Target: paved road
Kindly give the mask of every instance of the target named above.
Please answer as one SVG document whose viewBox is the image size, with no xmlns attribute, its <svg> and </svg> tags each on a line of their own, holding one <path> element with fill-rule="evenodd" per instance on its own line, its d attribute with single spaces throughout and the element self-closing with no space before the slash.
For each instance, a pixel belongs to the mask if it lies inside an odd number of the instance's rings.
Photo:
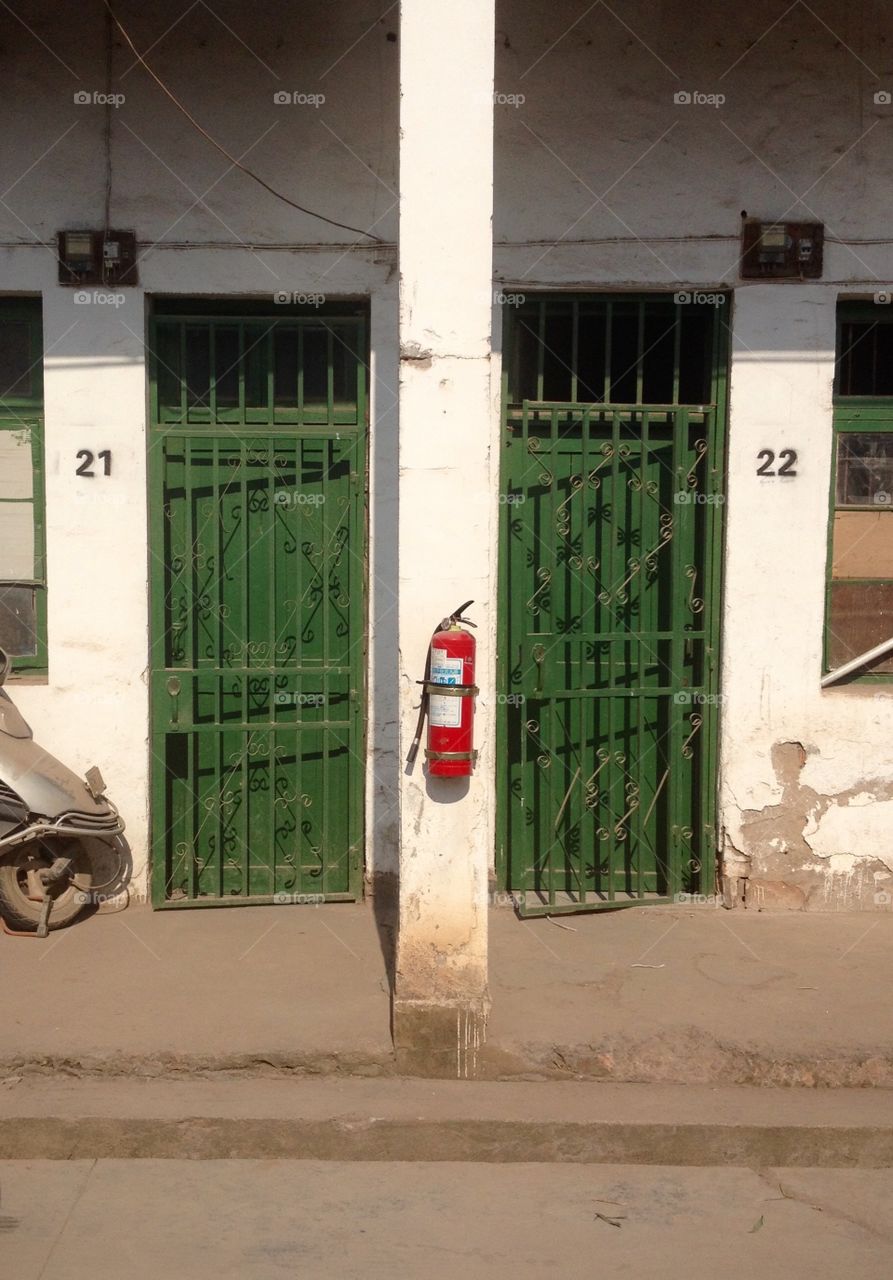
<svg viewBox="0 0 893 1280">
<path fill-rule="evenodd" d="M 280 1278 L 358 1280 L 545 1280 L 627 1276 L 641 1280 L 887 1280 L 893 1273 L 893 1170 L 767 1170 L 535 1164 L 517 1165 L 268 1161 L 111 1160 L 0 1162 L 0 1275 L 24 1280 L 276 1280 Z"/>
</svg>

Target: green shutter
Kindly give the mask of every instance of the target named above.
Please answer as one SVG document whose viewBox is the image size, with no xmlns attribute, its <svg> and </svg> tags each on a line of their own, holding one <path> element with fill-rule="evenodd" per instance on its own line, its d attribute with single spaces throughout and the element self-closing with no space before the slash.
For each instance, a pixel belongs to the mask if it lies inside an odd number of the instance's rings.
<svg viewBox="0 0 893 1280">
<path fill-rule="evenodd" d="M 5 299 L 0 306 L 0 641 L 13 655 L 13 671 L 32 676 L 47 673 L 47 635 L 43 402 L 43 349 L 40 299 Z"/>
</svg>

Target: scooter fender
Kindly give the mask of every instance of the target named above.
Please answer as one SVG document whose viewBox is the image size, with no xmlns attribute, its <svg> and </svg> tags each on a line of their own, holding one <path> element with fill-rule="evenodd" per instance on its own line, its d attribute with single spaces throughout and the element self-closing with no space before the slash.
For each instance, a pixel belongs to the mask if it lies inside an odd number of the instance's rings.
<svg viewBox="0 0 893 1280">
<path fill-rule="evenodd" d="M 32 738 L 11 737 L 0 733 L 0 777 L 23 801 L 30 813 L 54 820 L 64 814 L 74 812 L 88 815 L 105 816 L 113 812 L 105 798 L 95 799 L 84 780 L 35 743 Z"/>
<path fill-rule="evenodd" d="M 32 734 L 30 728 L 4 690 L 0 687 L 0 734 L 16 738 L 31 738 Z"/>
</svg>

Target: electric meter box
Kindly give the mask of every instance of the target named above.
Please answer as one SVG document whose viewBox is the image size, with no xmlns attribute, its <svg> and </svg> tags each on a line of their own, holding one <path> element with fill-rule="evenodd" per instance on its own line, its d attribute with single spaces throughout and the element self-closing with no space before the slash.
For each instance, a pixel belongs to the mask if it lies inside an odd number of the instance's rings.
<svg viewBox="0 0 893 1280">
<path fill-rule="evenodd" d="M 766 221 L 755 218 L 744 218 L 742 224 L 742 237 L 740 274 L 743 279 L 813 279 L 822 277 L 824 226 L 820 223 Z"/>
<path fill-rule="evenodd" d="M 138 283 L 136 255 L 136 234 L 132 231 L 63 230 L 57 233 L 57 249 L 59 265 L 58 279 L 60 284 L 78 287 L 85 285 L 132 286 Z"/>
</svg>

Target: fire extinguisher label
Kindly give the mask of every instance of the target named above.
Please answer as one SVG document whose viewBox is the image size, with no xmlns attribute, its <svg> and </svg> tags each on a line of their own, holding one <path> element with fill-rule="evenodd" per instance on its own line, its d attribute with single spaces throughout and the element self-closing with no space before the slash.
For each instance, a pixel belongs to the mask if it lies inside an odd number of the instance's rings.
<svg viewBox="0 0 893 1280">
<path fill-rule="evenodd" d="M 459 697 L 432 695 L 429 701 L 429 724 L 434 727 L 453 728 L 461 728 L 463 699 Z M 431 683 L 457 686 L 462 684 L 463 659 L 450 657 L 446 651 L 434 648 L 432 652 L 430 676 Z"/>
</svg>

